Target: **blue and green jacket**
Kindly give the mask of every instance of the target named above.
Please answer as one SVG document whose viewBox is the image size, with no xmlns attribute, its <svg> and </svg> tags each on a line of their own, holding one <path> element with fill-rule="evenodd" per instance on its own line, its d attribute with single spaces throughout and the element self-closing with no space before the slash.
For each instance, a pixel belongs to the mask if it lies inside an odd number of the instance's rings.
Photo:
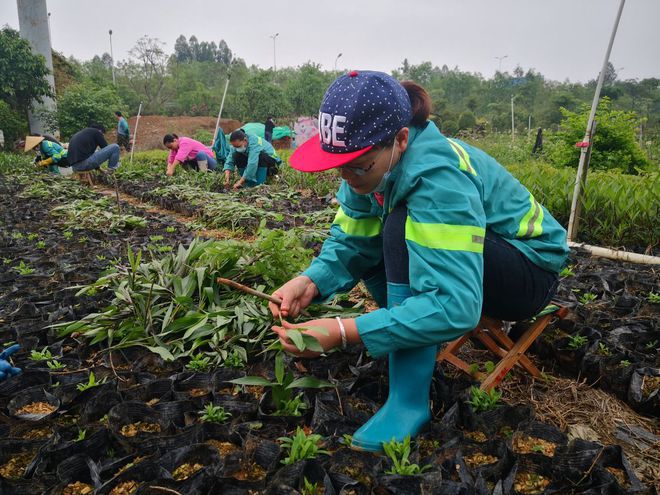
<svg viewBox="0 0 660 495">
<path fill-rule="evenodd" d="M 275 151 L 272 145 L 264 139 L 253 134 L 247 132 L 248 145 L 245 151 L 239 152 L 231 145 L 223 169 L 233 171 L 234 169 L 234 153 L 240 153 L 247 156 L 247 165 L 242 176 L 248 181 L 257 182 L 257 171 L 259 160 L 259 154 L 263 151 L 276 160 L 278 164 L 281 163 L 281 160 Z"/>
<path fill-rule="evenodd" d="M 62 160 L 66 158 L 68 153 L 62 146 L 54 142 L 45 139 L 40 142 L 40 150 L 42 154 L 46 157 L 52 158 L 54 164 L 56 165 Z"/>
<path fill-rule="evenodd" d="M 407 205 L 405 235 L 409 256 L 409 276 L 412 295 L 399 306 L 389 309 L 382 308 L 356 318 L 359 335 L 371 354 L 379 357 L 396 350 L 426 346 L 452 340 L 475 327 L 480 317 L 483 299 L 483 250 L 486 229 L 490 229 L 520 250 L 536 265 L 548 271 L 558 273 L 565 264 L 568 253 L 565 230 L 519 181 L 494 159 L 482 151 L 460 141 L 446 138 L 431 121 L 422 128 L 410 127 L 408 147 L 387 182 L 382 207 L 373 194 L 358 195 L 343 180 L 337 195 L 340 206 L 331 228 L 331 236 L 325 242 L 319 255 L 304 273 L 314 281 L 323 299 L 348 290 L 381 262 L 383 256 L 382 227 L 388 212 L 404 200 Z"/>
<path fill-rule="evenodd" d="M 124 136 L 129 137 L 129 126 L 125 118 L 121 117 L 118 121 L 117 133 Z"/>
</svg>

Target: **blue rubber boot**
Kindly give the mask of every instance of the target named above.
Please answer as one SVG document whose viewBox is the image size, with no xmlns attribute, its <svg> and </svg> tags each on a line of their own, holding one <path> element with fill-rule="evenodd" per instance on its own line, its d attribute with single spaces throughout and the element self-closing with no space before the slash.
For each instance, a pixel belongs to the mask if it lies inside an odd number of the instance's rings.
<svg viewBox="0 0 660 495">
<path fill-rule="evenodd" d="M 430 421 L 431 417 L 429 397 L 437 350 L 437 345 L 426 347 L 396 351 L 389 354 L 389 393 L 387 401 L 381 409 L 353 435 L 351 448 L 358 450 L 377 452 L 383 452 L 382 444 L 391 440 L 403 441 L 407 435 L 413 438 Z M 411 295 L 409 285 L 388 283 L 388 308 L 398 305 Z"/>
</svg>

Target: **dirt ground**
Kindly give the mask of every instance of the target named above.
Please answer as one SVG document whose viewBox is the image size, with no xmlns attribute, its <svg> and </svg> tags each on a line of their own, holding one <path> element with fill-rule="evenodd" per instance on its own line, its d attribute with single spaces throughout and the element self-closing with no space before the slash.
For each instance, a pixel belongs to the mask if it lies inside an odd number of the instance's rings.
<svg viewBox="0 0 660 495">
<path fill-rule="evenodd" d="M 168 116 L 150 115 L 148 116 L 141 116 L 138 130 L 136 151 L 142 151 L 156 149 L 164 149 L 162 145 L 162 139 L 165 134 L 171 133 L 175 133 L 180 136 L 193 136 L 201 129 L 214 133 L 216 117 L 190 116 Z M 243 125 L 240 121 L 229 119 L 221 119 L 220 124 L 225 134 L 229 133 Z M 131 130 L 131 135 L 134 135 L 135 130 L 136 116 L 127 119 Z M 107 139 L 111 142 L 116 142 L 116 129 L 107 133 Z"/>
</svg>

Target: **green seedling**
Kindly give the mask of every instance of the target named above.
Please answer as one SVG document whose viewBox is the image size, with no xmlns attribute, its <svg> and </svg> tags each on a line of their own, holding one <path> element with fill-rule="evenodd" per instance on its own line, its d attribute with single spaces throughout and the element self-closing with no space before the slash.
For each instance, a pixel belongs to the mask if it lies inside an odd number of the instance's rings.
<svg viewBox="0 0 660 495">
<path fill-rule="evenodd" d="M 79 383 L 76 387 L 78 391 L 82 392 L 84 391 L 106 383 L 108 377 L 104 377 L 101 381 L 96 381 L 94 373 L 90 371 L 88 382 L 84 383 Z"/>
<path fill-rule="evenodd" d="M 602 342 L 598 342 L 598 353 L 603 356 L 611 356 L 611 351 L 608 347 L 607 345 Z"/>
<path fill-rule="evenodd" d="M 573 270 L 574 266 L 575 265 L 570 265 L 562 269 L 562 270 L 559 275 L 562 279 L 563 278 L 575 276 L 575 274 Z"/>
<path fill-rule="evenodd" d="M 475 412 L 482 412 L 491 410 L 498 406 L 502 394 L 495 389 L 492 389 L 488 392 L 482 390 L 477 387 L 472 386 L 470 390 L 471 394 L 471 398 L 468 402 L 472 407 Z"/>
<path fill-rule="evenodd" d="M 35 269 L 26 264 L 25 262 L 21 260 L 18 266 L 14 267 L 14 271 L 15 271 L 21 275 L 27 275 L 31 274 L 35 272 Z"/>
<path fill-rule="evenodd" d="M 303 480 L 304 484 L 301 494 L 304 495 L 321 495 L 323 492 L 323 488 L 316 483 L 311 483 L 305 476 Z"/>
<path fill-rule="evenodd" d="M 47 347 L 44 347 L 42 351 L 32 350 L 30 354 L 30 359 L 34 361 L 48 361 L 52 359 L 53 357 L 51 353 L 48 349 Z"/>
<path fill-rule="evenodd" d="M 307 435 L 301 427 L 297 427 L 296 434 L 292 437 L 281 437 L 277 439 L 281 444 L 282 450 L 288 452 L 288 456 L 284 458 L 281 462 L 286 465 L 290 465 L 302 460 L 315 458 L 321 454 L 330 454 L 327 450 L 322 449 L 321 440 L 321 435 L 315 434 L 311 434 Z"/>
<path fill-rule="evenodd" d="M 27 239 L 30 241 L 32 241 L 38 237 L 38 234 L 34 233 L 30 233 L 29 235 L 28 233 Z"/>
<path fill-rule="evenodd" d="M 581 335 L 577 334 L 569 337 L 568 348 L 572 350 L 576 350 L 580 348 L 585 345 L 588 341 L 588 339 Z"/>
<path fill-rule="evenodd" d="M 74 234 L 73 233 L 73 232 L 68 230 L 63 232 L 63 235 L 66 240 L 70 240 L 72 239 Z"/>
<path fill-rule="evenodd" d="M 165 227 L 167 228 L 165 229 L 167 233 L 174 233 L 176 229 L 172 226 L 167 226 L 169 227 Z"/>
<path fill-rule="evenodd" d="M 223 362 L 223 366 L 238 369 L 243 369 L 246 363 L 244 359 L 241 354 L 237 349 L 234 349 L 230 352 L 229 352 Z"/>
<path fill-rule="evenodd" d="M 98 261 L 102 261 L 106 260 L 106 256 L 101 254 L 99 254 L 95 256 Z"/>
<path fill-rule="evenodd" d="M 86 437 L 86 430 L 84 429 L 79 429 L 77 438 L 73 441 L 78 442 L 79 442 L 85 439 Z"/>
<path fill-rule="evenodd" d="M 649 342 L 645 345 L 645 349 L 648 350 L 654 350 L 658 345 L 659 341 L 656 339 Z"/>
<path fill-rule="evenodd" d="M 232 415 L 231 413 L 225 411 L 223 407 L 219 406 L 216 406 L 212 404 L 208 404 L 203 410 L 198 413 L 202 421 L 207 422 L 220 424 L 224 423 L 230 419 Z"/>
<path fill-rule="evenodd" d="M 20 232 L 13 232 L 11 236 L 11 238 L 15 240 L 19 240 L 23 238 L 25 236 Z"/>
<path fill-rule="evenodd" d="M 622 368 L 626 368 L 630 366 L 631 364 L 632 363 L 628 360 L 623 360 L 619 362 L 619 367 Z"/>
<path fill-rule="evenodd" d="M 655 293 L 651 291 L 646 299 L 650 302 L 654 304 L 660 304 L 660 293 Z"/>
<path fill-rule="evenodd" d="M 533 452 L 542 454 L 544 453 L 544 449 L 542 445 L 535 445 L 531 448 Z"/>
<path fill-rule="evenodd" d="M 11 264 L 13 260 L 12 259 L 7 257 L 3 257 L 2 260 L 5 265 Z"/>
<path fill-rule="evenodd" d="M 260 376 L 249 376 L 231 380 L 230 382 L 238 385 L 259 386 L 271 388 L 272 396 L 272 404 L 275 409 L 274 415 L 300 415 L 300 412 L 306 405 L 302 399 L 302 392 L 294 397 L 293 392 L 293 388 L 312 388 L 333 387 L 329 382 L 309 376 L 296 379 L 291 371 L 285 370 L 282 352 L 278 352 L 275 357 L 275 380 L 272 382 L 265 378 Z"/>
<path fill-rule="evenodd" d="M 164 236 L 160 235 L 153 235 L 149 237 L 150 241 L 155 243 L 156 242 L 162 241 L 164 238 Z"/>
<path fill-rule="evenodd" d="M 579 298 L 579 302 L 585 305 L 589 304 L 597 299 L 597 295 L 590 292 L 589 292 L 582 294 Z"/>
<path fill-rule="evenodd" d="M 348 434 L 343 434 L 339 442 L 346 446 L 351 446 L 352 444 L 352 435 Z"/>
<path fill-rule="evenodd" d="M 202 353 L 194 355 L 190 362 L 186 366 L 187 369 L 198 372 L 206 372 L 211 368 L 210 357 L 206 356 Z"/>
<path fill-rule="evenodd" d="M 49 369 L 56 371 L 59 370 L 66 368 L 66 365 L 62 363 L 57 360 L 51 360 L 46 363 Z"/>
<path fill-rule="evenodd" d="M 46 242 L 42 240 L 41 240 L 36 243 L 36 247 L 39 249 L 45 249 L 46 247 Z"/>
<path fill-rule="evenodd" d="M 82 243 L 86 243 L 89 239 L 89 237 L 87 236 L 83 236 L 79 237 L 78 241 Z"/>
<path fill-rule="evenodd" d="M 403 442 L 397 442 L 394 438 L 389 442 L 383 442 L 383 447 L 385 454 L 389 457 L 392 462 L 392 468 L 386 471 L 386 474 L 406 475 L 407 476 L 420 474 L 430 470 L 432 466 L 428 465 L 421 467 L 416 464 L 412 464 L 409 459 L 411 451 L 411 443 L 410 436 L 406 436 Z"/>
</svg>

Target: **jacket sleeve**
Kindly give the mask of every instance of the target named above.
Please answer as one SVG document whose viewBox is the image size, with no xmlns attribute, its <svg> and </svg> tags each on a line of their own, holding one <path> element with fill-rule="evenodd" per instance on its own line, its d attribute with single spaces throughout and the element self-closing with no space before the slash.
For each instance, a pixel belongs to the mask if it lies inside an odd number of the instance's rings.
<svg viewBox="0 0 660 495">
<path fill-rule="evenodd" d="M 108 146 L 108 144 L 103 134 L 99 129 L 96 134 L 96 142 L 99 148 L 104 148 Z"/>
<path fill-rule="evenodd" d="M 230 145 L 229 147 L 228 145 L 228 150 L 225 162 L 223 167 L 223 171 L 230 170 L 228 171 L 233 171 L 234 169 L 233 158 L 234 152 L 234 148 Z"/>
<path fill-rule="evenodd" d="M 129 127 L 127 121 L 124 119 L 123 118 L 120 122 L 120 128 L 122 132 L 128 136 L 130 135 L 129 131 Z"/>
<path fill-rule="evenodd" d="M 340 206 L 331 226 L 329 238 L 325 241 L 318 257 L 314 259 L 310 267 L 302 274 L 310 277 L 319 290 L 319 300 L 325 300 L 340 292 L 349 291 L 371 269 L 377 266 L 382 261 L 382 225 L 380 208 L 371 201 L 369 196 L 355 194 L 343 180 L 337 195 Z"/>
<path fill-rule="evenodd" d="M 41 148 L 45 155 L 52 158 L 52 163 L 58 164 L 67 154 L 66 150 L 62 147 L 56 144 L 49 141 L 42 141 L 43 146 Z"/>
<path fill-rule="evenodd" d="M 377 358 L 395 350 L 433 345 L 452 340 L 475 327 L 480 318 L 483 295 L 483 248 L 485 235 L 486 219 L 480 192 L 475 182 L 453 165 L 428 167 L 423 177 L 417 177 L 407 198 L 408 212 L 405 228 L 406 245 L 409 253 L 410 287 L 412 295 L 399 306 L 388 309 L 380 309 L 357 318 L 356 323 L 361 338 L 371 354 Z"/>
<path fill-rule="evenodd" d="M 259 160 L 260 154 L 263 148 L 259 142 L 260 138 L 256 139 L 250 139 L 248 145 L 248 158 L 246 167 L 243 174 L 243 178 L 244 178 L 248 181 L 257 182 L 257 171 Z"/>
</svg>

